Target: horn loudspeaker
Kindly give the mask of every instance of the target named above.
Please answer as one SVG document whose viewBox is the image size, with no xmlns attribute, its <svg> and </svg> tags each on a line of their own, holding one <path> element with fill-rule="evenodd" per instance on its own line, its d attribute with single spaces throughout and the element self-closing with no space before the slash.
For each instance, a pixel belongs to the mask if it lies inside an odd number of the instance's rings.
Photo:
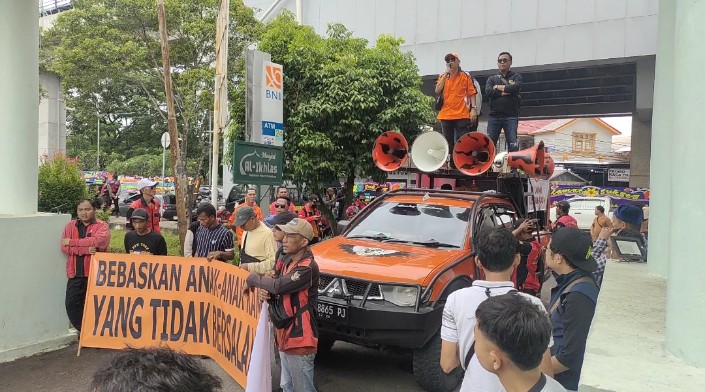
<svg viewBox="0 0 705 392">
<path fill-rule="evenodd" d="M 531 177 L 536 177 L 541 175 L 545 164 L 545 150 L 543 141 L 540 141 L 536 146 L 522 150 L 508 153 L 507 158 L 507 162 L 509 167 L 521 170 Z"/>
<path fill-rule="evenodd" d="M 409 149 L 407 140 L 401 133 L 390 131 L 382 134 L 376 139 L 372 153 L 373 160 L 376 166 L 382 170 L 389 172 L 397 170 L 408 160 L 409 154 Z"/>
<path fill-rule="evenodd" d="M 553 158 L 548 154 L 546 154 L 545 157 L 545 163 L 543 168 L 541 177 L 544 178 L 548 179 L 553 175 L 555 167 L 555 163 Z"/>
<path fill-rule="evenodd" d="M 495 147 L 493 142 L 487 135 L 477 132 L 473 132 L 461 136 L 455 144 L 453 155 L 453 161 L 456 167 L 461 173 L 472 176 L 476 176 L 485 172 L 491 168 L 495 157 Z"/>
<path fill-rule="evenodd" d="M 422 134 L 417 137 L 411 149 L 411 157 L 413 162 L 420 171 L 427 172 L 432 172 L 437 170 L 443 166 L 446 162 L 449 151 L 449 147 L 445 138 L 440 132 L 430 131 Z"/>
</svg>

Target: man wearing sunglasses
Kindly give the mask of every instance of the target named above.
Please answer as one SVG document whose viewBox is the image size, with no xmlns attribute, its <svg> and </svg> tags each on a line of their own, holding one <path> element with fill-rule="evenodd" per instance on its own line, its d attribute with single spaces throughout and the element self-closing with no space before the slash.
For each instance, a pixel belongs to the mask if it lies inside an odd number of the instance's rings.
<svg viewBox="0 0 705 392">
<path fill-rule="evenodd" d="M 282 197 L 284 197 L 289 198 L 288 191 L 287 187 L 281 186 L 277 189 L 277 198 Z M 276 209 L 276 204 L 279 200 L 276 200 L 270 204 L 270 215 L 273 215 L 279 213 L 280 211 Z M 294 207 L 293 203 L 289 203 L 288 207 L 288 211 L 292 212 L 296 212 L 295 205 Z"/>
<path fill-rule="evenodd" d="M 478 113 L 479 113 L 477 99 L 478 89 L 476 88 L 474 80 L 470 74 L 461 70 L 460 65 L 460 59 L 457 53 L 448 53 L 444 58 L 446 69 L 439 77 L 435 89 L 435 94 L 443 96 L 443 102 L 437 117 L 441 123 L 442 131 L 448 143 L 451 152 L 455 143 L 461 136 L 471 131 L 471 127 L 476 129 Z"/>
<path fill-rule="evenodd" d="M 160 234 L 160 205 L 158 200 L 154 197 L 156 190 L 157 182 L 144 178 L 137 183 L 137 189 L 141 194 L 141 198 L 133 202 L 128 209 L 126 216 L 126 228 L 132 230 L 134 229 L 131 220 L 133 212 L 137 209 L 143 209 L 147 211 L 147 228 L 155 233 Z"/>
<path fill-rule="evenodd" d="M 510 70 L 512 62 L 512 57 L 510 53 L 506 52 L 501 52 L 497 59 L 499 74 L 495 75 L 489 77 L 486 83 L 485 94 L 489 97 L 490 109 L 488 120 L 487 131 L 488 135 L 493 141 L 496 148 L 502 128 L 504 130 L 506 142 L 506 147 L 508 152 L 518 151 L 517 132 L 519 111 L 521 103 L 520 93 L 522 85 L 522 78 L 520 74 Z"/>
</svg>

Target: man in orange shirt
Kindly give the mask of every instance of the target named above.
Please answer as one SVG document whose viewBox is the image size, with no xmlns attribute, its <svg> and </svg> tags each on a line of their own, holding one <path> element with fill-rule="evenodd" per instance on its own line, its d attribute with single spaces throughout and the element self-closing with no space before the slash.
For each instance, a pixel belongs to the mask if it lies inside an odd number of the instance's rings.
<svg viewBox="0 0 705 392">
<path fill-rule="evenodd" d="M 255 189 L 249 188 L 246 193 L 245 202 L 237 207 L 233 212 L 230 217 L 228 221 L 228 225 L 236 232 L 237 237 L 238 245 L 242 246 L 242 240 L 244 232 L 242 228 L 238 226 L 233 226 L 235 218 L 237 214 L 238 209 L 244 206 L 249 206 L 253 208 L 255 212 L 258 221 L 264 221 L 261 209 L 256 203 L 256 199 L 257 197 Z"/>
<path fill-rule="evenodd" d="M 452 152 L 455 142 L 464 134 L 470 132 L 470 128 L 476 126 L 478 113 L 476 98 L 477 91 L 475 87 L 473 78 L 467 73 L 462 71 L 460 67 L 460 59 L 457 53 L 450 53 L 445 56 L 446 70 L 439 77 L 435 89 L 435 93 L 443 96 L 443 105 L 437 117 L 441 122 L 442 131 Z"/>
<path fill-rule="evenodd" d="M 612 223 L 609 217 L 604 214 L 605 210 L 603 206 L 600 205 L 595 207 L 595 217 L 592 224 L 591 229 L 591 235 L 594 242 L 598 237 L 603 228 L 612 227 Z"/>
</svg>

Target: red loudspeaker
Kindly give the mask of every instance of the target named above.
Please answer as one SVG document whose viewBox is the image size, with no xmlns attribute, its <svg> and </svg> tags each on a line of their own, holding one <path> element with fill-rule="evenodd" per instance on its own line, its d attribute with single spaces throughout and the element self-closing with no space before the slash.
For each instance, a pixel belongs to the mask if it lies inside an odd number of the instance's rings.
<svg viewBox="0 0 705 392">
<path fill-rule="evenodd" d="M 536 177 L 541 175 L 545 164 L 545 154 L 543 141 L 542 141 L 530 148 L 514 152 L 508 153 L 508 166 L 517 169 L 524 171 L 529 177 Z"/>
<path fill-rule="evenodd" d="M 461 173 L 472 176 L 480 175 L 490 169 L 493 163 L 495 155 L 495 147 L 493 142 L 487 135 L 477 132 L 473 132 L 461 136 L 455 144 L 453 155 L 453 161 L 456 167 Z"/>
<path fill-rule="evenodd" d="M 377 138 L 373 147 L 372 156 L 376 166 L 382 170 L 388 172 L 395 171 L 405 163 L 409 157 L 408 150 L 409 150 L 407 141 L 401 133 L 389 131 L 384 133 Z"/>
<path fill-rule="evenodd" d="M 548 179 L 553 175 L 555 167 L 555 164 L 553 159 L 550 155 L 546 154 L 545 157 L 545 164 L 543 168 L 541 177 L 547 179 Z"/>
</svg>

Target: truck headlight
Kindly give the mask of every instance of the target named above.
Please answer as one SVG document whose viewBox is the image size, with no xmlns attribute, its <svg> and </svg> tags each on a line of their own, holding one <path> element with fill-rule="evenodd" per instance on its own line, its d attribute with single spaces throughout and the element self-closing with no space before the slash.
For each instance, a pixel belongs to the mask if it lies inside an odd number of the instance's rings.
<svg viewBox="0 0 705 392">
<path fill-rule="evenodd" d="M 390 286 L 380 285 L 381 292 L 385 300 L 394 304 L 398 306 L 415 306 L 416 304 L 418 293 L 418 287 L 402 286 Z"/>
</svg>

